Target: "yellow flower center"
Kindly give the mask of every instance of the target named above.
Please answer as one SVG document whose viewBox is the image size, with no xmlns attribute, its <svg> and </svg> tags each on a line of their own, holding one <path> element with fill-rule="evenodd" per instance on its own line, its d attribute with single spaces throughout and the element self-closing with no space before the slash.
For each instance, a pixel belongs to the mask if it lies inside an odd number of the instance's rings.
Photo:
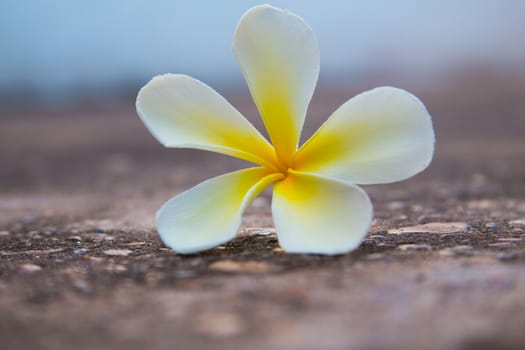
<svg viewBox="0 0 525 350">
<path fill-rule="evenodd" d="M 271 163 L 271 167 L 266 166 L 270 173 L 279 174 L 283 176 L 281 180 L 278 181 L 280 181 L 284 179 L 288 176 L 289 172 L 295 170 L 293 164 L 294 154 L 293 156 L 286 158 L 290 161 L 286 161 L 282 159 L 280 159 L 276 157 L 274 159 Z"/>
</svg>

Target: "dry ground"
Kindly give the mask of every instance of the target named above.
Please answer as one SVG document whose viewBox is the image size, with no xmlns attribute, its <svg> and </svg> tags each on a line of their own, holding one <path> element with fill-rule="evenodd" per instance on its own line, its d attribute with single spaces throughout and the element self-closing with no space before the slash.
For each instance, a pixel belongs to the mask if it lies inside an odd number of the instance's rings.
<svg viewBox="0 0 525 350">
<path fill-rule="evenodd" d="M 223 349 L 517 349 L 525 347 L 525 116 L 524 84 L 502 85 L 465 82 L 439 92 L 413 91 L 426 102 L 434 118 L 438 142 L 434 163 L 424 174 L 397 184 L 366 187 L 375 205 L 375 220 L 368 237 L 357 251 L 342 256 L 292 255 L 280 251 L 272 226 L 269 192 L 256 200 L 246 213 L 243 229 L 236 241 L 201 254 L 180 256 L 162 246 L 153 226 L 154 211 L 172 195 L 211 176 L 246 165 L 226 157 L 195 151 L 162 149 L 145 130 L 134 113 L 133 102 L 115 106 L 3 111 L 0 117 L 0 343 L 3 349 L 174 349 L 204 348 Z M 358 90 L 341 89 L 317 95 L 311 107 L 306 133 L 311 133 L 329 112 Z M 233 98 L 233 103 L 254 120 L 255 110 L 246 96 Z"/>
</svg>

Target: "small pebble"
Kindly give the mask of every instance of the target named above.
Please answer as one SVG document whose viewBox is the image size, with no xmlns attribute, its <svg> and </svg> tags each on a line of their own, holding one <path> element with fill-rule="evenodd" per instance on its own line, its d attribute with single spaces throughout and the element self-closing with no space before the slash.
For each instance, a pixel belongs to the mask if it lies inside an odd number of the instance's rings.
<svg viewBox="0 0 525 350">
<path fill-rule="evenodd" d="M 133 251 L 125 249 L 108 249 L 110 250 L 105 250 L 104 249 L 103 254 L 110 256 L 127 256 L 133 252 Z"/>
<path fill-rule="evenodd" d="M 0 231 L 0 237 L 4 237 L 9 236 L 10 232 L 8 231 Z"/>
<path fill-rule="evenodd" d="M 271 271 L 274 271 L 278 268 L 275 265 L 263 262 L 253 261 L 242 261 L 224 260 L 220 260 L 209 264 L 208 268 L 215 271 L 228 272 L 246 272 L 259 273 Z"/>
<path fill-rule="evenodd" d="M 42 267 L 38 265 L 29 263 L 25 264 L 21 264 L 19 268 L 21 272 L 30 274 L 38 271 L 42 270 Z"/>
<path fill-rule="evenodd" d="M 396 248 L 402 251 L 428 251 L 432 250 L 432 247 L 430 245 L 426 244 L 404 244 L 400 245 Z"/>
<path fill-rule="evenodd" d="M 375 241 L 383 241 L 387 239 L 385 236 L 381 235 L 373 235 L 369 236 L 369 238 Z"/>
<path fill-rule="evenodd" d="M 266 236 L 275 235 L 275 232 L 269 231 L 262 231 L 258 232 L 252 233 L 252 235 L 262 236 Z"/>
<path fill-rule="evenodd" d="M 394 248 L 397 246 L 393 243 L 387 242 L 379 242 L 378 244 L 377 242 L 377 247 L 390 248 Z"/>
<path fill-rule="evenodd" d="M 494 222 L 489 222 L 491 223 L 486 223 L 485 226 L 486 228 L 495 230 L 496 229 L 499 227 L 499 224 Z"/>
<path fill-rule="evenodd" d="M 498 242 L 521 242 L 524 240 L 521 238 L 509 237 L 511 238 L 502 238 L 498 239 Z"/>
<path fill-rule="evenodd" d="M 276 234 L 276 230 L 274 228 L 270 228 L 262 227 L 260 228 L 247 228 L 246 231 L 248 235 L 263 236 L 267 236 L 274 235 Z"/>
<path fill-rule="evenodd" d="M 97 233 L 104 233 L 106 232 L 105 229 L 98 227 L 95 229 L 96 234 Z"/>
<path fill-rule="evenodd" d="M 408 233 L 432 233 L 445 234 L 457 232 L 463 232 L 467 231 L 468 227 L 467 223 L 457 222 L 435 222 L 433 223 L 427 223 L 422 225 L 418 225 L 409 227 L 403 227 L 398 229 L 394 229 L 388 230 L 388 234 L 394 234 L 398 235 Z"/>
<path fill-rule="evenodd" d="M 510 248 L 515 247 L 515 244 L 512 242 L 496 242 L 498 243 L 494 243 L 488 244 L 489 247 L 494 248 Z"/>
<path fill-rule="evenodd" d="M 525 226 L 525 218 L 523 219 L 510 221 L 509 224 L 513 226 Z"/>
<path fill-rule="evenodd" d="M 66 240 L 78 242 L 82 240 L 83 239 L 79 236 L 70 236 L 66 238 Z"/>
<path fill-rule="evenodd" d="M 79 248 L 81 249 L 77 249 L 73 251 L 73 254 L 78 255 L 82 255 L 87 253 L 88 251 L 88 249 L 84 248 Z"/>
</svg>

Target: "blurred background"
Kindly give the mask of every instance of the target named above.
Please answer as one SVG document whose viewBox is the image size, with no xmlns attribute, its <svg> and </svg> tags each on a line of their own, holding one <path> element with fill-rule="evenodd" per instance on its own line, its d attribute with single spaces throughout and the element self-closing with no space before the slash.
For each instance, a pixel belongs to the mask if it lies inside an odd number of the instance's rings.
<svg viewBox="0 0 525 350">
<path fill-rule="evenodd" d="M 230 48 L 233 32 L 240 16 L 259 1 L 152 1 L 96 0 L 88 2 L 74 2 L 62 0 L 36 1 L 3 0 L 0 6 L 0 38 L 2 57 L 0 61 L 0 91 L 3 103 L 69 103 L 89 98 L 99 102 L 133 93 L 154 75 L 166 72 L 184 72 L 221 88 L 244 88 L 243 81 Z M 524 24 L 525 3 L 520 0 L 454 1 L 374 0 L 370 1 L 329 1 L 325 2 L 273 1 L 273 5 L 286 8 L 305 18 L 317 35 L 321 51 L 322 82 L 352 85 L 374 78 L 395 82 L 403 81 L 431 86 L 445 84 L 461 70 L 477 71 L 488 70 L 502 76 L 507 75 L 515 76 L 518 69 L 523 73 L 525 59 Z"/>
<path fill-rule="evenodd" d="M 240 16 L 258 1 L 150 1 L 98 0 L 83 2 L 60 0 L 38 1 L 3 0 L 0 6 L 0 190 L 12 191 L 92 188 L 98 184 L 113 187 L 126 180 L 154 176 L 165 180 L 177 164 L 177 177 L 184 172 L 183 161 L 206 160 L 206 169 L 183 180 L 173 180 L 175 184 L 193 183 L 225 166 L 237 166 L 234 160 L 194 151 L 166 150 L 151 137 L 139 121 L 134 109 L 134 99 L 139 88 L 155 75 L 168 72 L 189 74 L 209 84 L 226 97 L 260 128 L 261 124 L 231 50 L 232 36 Z M 355 94 L 379 85 L 393 85 L 409 90 L 424 101 L 433 116 L 438 136 L 437 163 L 447 154 L 464 162 L 468 158 L 460 149 L 477 152 L 480 145 L 492 145 L 485 151 L 496 157 L 513 155 L 521 148 L 525 109 L 525 21 L 525 2 L 520 0 L 443 0 L 409 1 L 374 0 L 370 1 L 272 1 L 273 5 L 286 8 L 304 18 L 317 35 L 321 54 L 321 73 L 317 91 L 310 107 L 303 140 L 339 105 Z M 442 168 L 447 175 L 455 165 L 444 168 L 436 165 L 436 175 Z M 501 139 L 510 144 L 502 151 Z M 476 167 L 486 167 L 482 161 Z"/>
</svg>

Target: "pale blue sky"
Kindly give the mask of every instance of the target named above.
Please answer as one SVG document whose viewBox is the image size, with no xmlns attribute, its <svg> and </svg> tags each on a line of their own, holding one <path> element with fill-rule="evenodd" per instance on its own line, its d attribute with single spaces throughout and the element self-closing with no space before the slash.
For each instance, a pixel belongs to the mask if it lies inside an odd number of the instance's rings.
<svg viewBox="0 0 525 350">
<path fill-rule="evenodd" d="M 126 83 L 139 86 L 156 74 L 167 72 L 182 72 L 214 84 L 235 85 L 243 82 L 231 50 L 232 35 L 238 20 L 247 9 L 262 1 L 187 1 L 165 0 L 154 1 L 108 0 L 75 1 L 71 0 L 1 0 L 0 5 L 0 94 L 28 87 L 37 95 L 45 97 L 80 90 L 116 86 Z M 376 68 L 394 68 L 401 74 L 421 75 L 438 73 L 460 63 L 490 63 L 505 66 L 525 61 L 525 0 L 391 0 L 325 1 L 271 1 L 272 5 L 289 9 L 305 19 L 317 35 L 321 52 L 321 76 L 327 79 L 343 74 L 361 76 Z"/>
</svg>

